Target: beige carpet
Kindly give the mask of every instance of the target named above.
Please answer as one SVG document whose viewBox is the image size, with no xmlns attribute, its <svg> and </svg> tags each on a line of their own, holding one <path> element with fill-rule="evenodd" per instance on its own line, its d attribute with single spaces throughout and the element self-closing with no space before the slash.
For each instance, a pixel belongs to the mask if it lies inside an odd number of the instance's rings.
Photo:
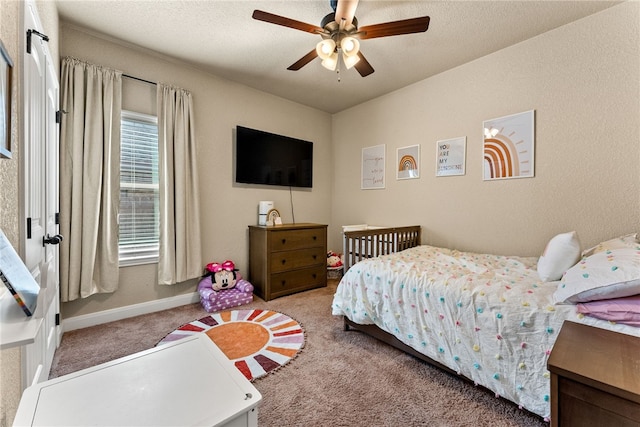
<svg viewBox="0 0 640 427">
<path fill-rule="evenodd" d="M 254 296 L 254 302 L 243 307 L 269 309 L 284 313 L 301 323 L 306 333 L 306 344 L 298 357 L 276 372 L 255 381 L 254 386 L 264 395 L 259 410 L 259 426 L 522 426 L 547 426 L 541 419 L 485 391 L 360 333 L 343 331 L 342 319 L 331 315 L 330 306 L 337 282 L 332 280 L 327 288 L 313 290 L 265 302 Z M 207 315 L 198 303 L 178 308 L 66 333 L 53 361 L 52 378 L 150 348 L 178 326 Z"/>
</svg>

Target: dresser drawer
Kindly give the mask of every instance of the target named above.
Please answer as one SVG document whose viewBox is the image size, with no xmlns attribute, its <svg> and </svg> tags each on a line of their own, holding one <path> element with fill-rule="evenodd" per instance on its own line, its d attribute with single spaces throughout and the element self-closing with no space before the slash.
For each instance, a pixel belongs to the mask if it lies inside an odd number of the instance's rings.
<svg viewBox="0 0 640 427">
<path fill-rule="evenodd" d="M 271 273 L 277 273 L 287 271 L 294 269 L 303 268 L 326 263 L 326 255 L 323 247 L 316 247 L 314 248 L 302 249 L 294 251 L 283 251 L 272 254 L 271 261 Z"/>
<path fill-rule="evenodd" d="M 559 398 L 563 403 L 559 414 L 558 425 L 607 425 L 619 427 L 636 427 L 640 425 L 640 404 L 615 396 L 611 394 L 566 378 L 559 378 Z"/>
<path fill-rule="evenodd" d="M 326 286 L 326 269 L 325 264 L 311 268 L 295 270 L 271 275 L 271 293 L 274 298 L 281 294 L 289 294 L 293 291 L 316 288 L 319 285 Z"/>
<path fill-rule="evenodd" d="M 306 229 L 293 231 L 285 230 L 272 232 L 270 238 L 270 251 L 276 251 L 296 250 L 299 249 L 313 247 L 322 247 L 326 246 L 326 229 Z"/>
</svg>

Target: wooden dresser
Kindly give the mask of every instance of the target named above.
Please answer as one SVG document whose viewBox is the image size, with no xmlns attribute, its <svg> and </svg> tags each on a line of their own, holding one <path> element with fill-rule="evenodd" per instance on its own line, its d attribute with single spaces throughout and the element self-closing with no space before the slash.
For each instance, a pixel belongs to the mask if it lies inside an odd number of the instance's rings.
<svg viewBox="0 0 640 427">
<path fill-rule="evenodd" d="M 249 226 L 249 279 L 254 287 L 254 292 L 266 301 L 279 297 L 306 290 L 326 286 L 327 282 L 326 257 L 327 251 L 327 225 L 307 223 L 272 226 Z"/>
<path fill-rule="evenodd" d="M 548 360 L 548 368 L 551 373 L 551 426 L 613 426 L 617 427 L 640 426 L 640 338 L 573 322 L 565 321 Z"/>
</svg>

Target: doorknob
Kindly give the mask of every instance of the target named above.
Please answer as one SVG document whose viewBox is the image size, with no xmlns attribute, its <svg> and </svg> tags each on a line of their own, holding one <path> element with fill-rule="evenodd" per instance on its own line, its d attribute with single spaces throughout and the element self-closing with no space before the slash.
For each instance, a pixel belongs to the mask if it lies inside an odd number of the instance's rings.
<svg viewBox="0 0 640 427">
<path fill-rule="evenodd" d="M 43 239 L 43 246 L 46 244 L 50 244 L 55 245 L 59 244 L 63 239 L 63 235 L 58 234 L 54 236 L 50 236 L 47 232 L 47 234 Z"/>
</svg>

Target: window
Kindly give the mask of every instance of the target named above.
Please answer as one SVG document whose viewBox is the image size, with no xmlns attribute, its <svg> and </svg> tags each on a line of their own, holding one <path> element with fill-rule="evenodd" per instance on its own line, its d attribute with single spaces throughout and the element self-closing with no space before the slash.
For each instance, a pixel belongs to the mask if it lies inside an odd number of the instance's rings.
<svg viewBox="0 0 640 427">
<path fill-rule="evenodd" d="M 118 217 L 119 227 L 119 258 L 121 266 L 157 262 L 159 246 L 159 198 L 157 117 L 127 111 L 123 111 L 121 123 L 120 203 L 120 208 Z"/>
</svg>

